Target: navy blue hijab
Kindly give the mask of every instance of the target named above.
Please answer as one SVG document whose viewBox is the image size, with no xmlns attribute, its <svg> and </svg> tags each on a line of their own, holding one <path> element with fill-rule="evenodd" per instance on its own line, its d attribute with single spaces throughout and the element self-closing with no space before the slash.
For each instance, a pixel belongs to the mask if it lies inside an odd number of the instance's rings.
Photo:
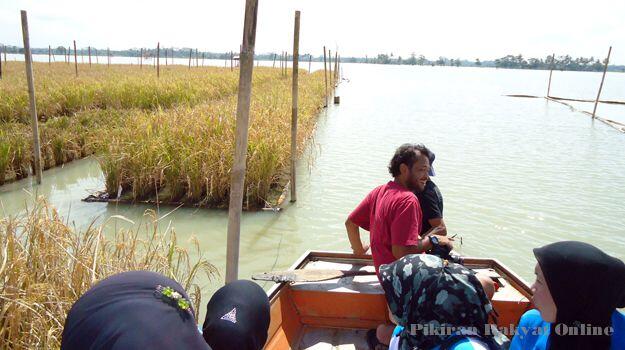
<svg viewBox="0 0 625 350">
<path fill-rule="evenodd" d="M 175 281 L 157 273 L 146 271 L 131 271 L 117 274 L 104 279 L 95 285 L 76 301 L 69 312 L 65 324 L 62 336 L 61 350 L 107 349 L 203 349 L 211 349 L 204 340 L 198 329 L 191 308 L 185 310 L 179 307 L 169 299 L 165 298 L 157 291 L 157 287 L 169 287 L 187 300 L 190 300 L 183 288 Z"/>
</svg>

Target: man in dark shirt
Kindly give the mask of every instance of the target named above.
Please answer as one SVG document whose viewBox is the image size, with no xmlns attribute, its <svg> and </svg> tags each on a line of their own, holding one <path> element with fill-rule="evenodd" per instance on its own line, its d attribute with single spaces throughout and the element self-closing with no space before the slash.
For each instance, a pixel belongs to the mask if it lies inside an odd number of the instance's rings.
<svg viewBox="0 0 625 350">
<path fill-rule="evenodd" d="M 441 193 L 435 183 L 431 179 L 431 177 L 436 175 L 433 168 L 433 163 L 435 159 L 435 154 L 429 150 L 426 155 L 429 159 L 430 162 L 429 177 L 424 189 L 421 191 L 415 191 L 415 195 L 417 196 L 422 212 L 422 222 L 420 236 L 424 236 L 433 233 L 437 235 L 446 235 L 447 233 L 446 227 L 443 218 L 443 198 Z"/>
</svg>

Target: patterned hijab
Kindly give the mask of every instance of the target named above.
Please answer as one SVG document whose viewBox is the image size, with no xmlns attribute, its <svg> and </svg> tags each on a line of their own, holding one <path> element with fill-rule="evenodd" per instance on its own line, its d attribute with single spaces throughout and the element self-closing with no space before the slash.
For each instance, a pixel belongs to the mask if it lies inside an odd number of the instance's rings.
<svg viewBox="0 0 625 350">
<path fill-rule="evenodd" d="M 382 265 L 379 270 L 382 284 L 390 310 L 396 320 L 404 329 L 400 334 L 399 349 L 428 349 L 444 343 L 450 336 L 446 334 L 433 334 L 425 330 L 439 331 L 445 327 L 464 327 L 478 332 L 474 335 L 480 336 L 482 341 L 494 344 L 493 338 L 484 334 L 489 314 L 492 310 L 492 306 L 474 272 L 461 265 L 452 263 L 435 256 L 426 254 L 416 254 L 406 256 L 390 264 Z M 414 325 L 415 332 L 411 335 L 411 325 Z"/>
</svg>

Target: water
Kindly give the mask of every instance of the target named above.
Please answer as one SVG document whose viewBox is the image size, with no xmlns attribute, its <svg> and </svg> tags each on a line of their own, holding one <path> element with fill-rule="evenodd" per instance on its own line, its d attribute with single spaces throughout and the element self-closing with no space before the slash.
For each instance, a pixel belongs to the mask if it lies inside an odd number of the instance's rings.
<svg viewBox="0 0 625 350">
<path fill-rule="evenodd" d="M 279 213 L 267 212 L 244 213 L 242 223 L 240 277 L 248 277 L 255 272 L 287 268 L 306 250 L 349 250 L 349 245 L 343 224 L 348 214 L 372 188 L 391 179 L 386 167 L 396 147 L 405 142 L 423 142 L 437 154 L 434 180 L 442 191 L 445 202 L 445 219 L 451 234 L 457 233 L 464 238 L 460 251 L 465 255 L 498 258 L 528 281 L 533 279 L 533 248 L 555 241 L 569 239 L 587 241 L 620 258 L 625 259 L 625 135 L 564 106 L 541 99 L 508 98 L 502 95 L 512 93 L 545 95 L 548 72 L 467 68 L 360 65 L 344 64 L 344 76 L 350 78 L 338 90 L 342 102 L 320 115 L 317 131 L 307 157 L 299 163 L 298 201 Z M 147 205 L 119 206 L 79 201 L 91 191 L 103 188 L 103 179 L 96 160 L 90 158 L 44 172 L 44 185 L 33 186 L 30 179 L 0 187 L 0 198 L 6 215 L 18 213 L 34 192 L 44 195 L 79 227 L 99 218 L 120 214 L 138 222 Z M 180 208 L 168 217 L 183 242 L 193 235 L 198 237 L 204 254 L 224 276 L 227 211 Z M 600 73 L 554 72 L 553 96 L 592 98 L 601 77 Z M 604 88 L 605 98 L 625 100 L 625 75 L 611 73 Z M 219 287 L 223 276 L 206 283 L 205 297 Z M 623 108 L 611 110 L 614 118 L 625 113 Z M 160 207 L 161 216 L 173 208 Z M 600 106 L 599 115 L 609 110 Z M 125 225 L 121 220 L 107 223 Z"/>
</svg>

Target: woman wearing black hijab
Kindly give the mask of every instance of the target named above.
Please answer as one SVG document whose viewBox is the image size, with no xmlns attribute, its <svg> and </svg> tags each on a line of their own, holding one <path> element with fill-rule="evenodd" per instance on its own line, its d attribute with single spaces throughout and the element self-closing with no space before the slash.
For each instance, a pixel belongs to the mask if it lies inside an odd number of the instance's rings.
<svg viewBox="0 0 625 350">
<path fill-rule="evenodd" d="M 606 350 L 613 349 L 625 349 L 625 315 L 615 309 L 625 307 L 625 264 L 620 260 L 610 256 L 590 244 L 572 241 L 565 241 L 551 244 L 533 250 L 538 263 L 535 268 L 536 280 L 532 287 L 534 304 L 538 310 L 528 311 L 521 319 L 510 348 L 512 350 L 565 350 L 588 349 Z"/>
<path fill-rule="evenodd" d="M 199 331 L 188 296 L 180 284 L 173 280 L 157 273 L 146 271 L 131 271 L 117 274 L 109 277 L 96 284 L 75 302 L 67 316 L 62 336 L 61 350 L 111 349 L 109 350 L 154 349 L 199 350 L 260 350 L 266 342 L 270 315 L 268 298 L 263 289 L 253 282 L 241 280 L 233 282 L 219 289 L 209 301 L 203 336 Z"/>
<path fill-rule="evenodd" d="M 210 349 L 200 334 L 188 296 L 180 284 L 173 280 L 157 273 L 146 271 L 128 271 L 111 276 L 96 284 L 75 302 L 67 316 L 62 336 L 61 350 L 109 349 L 113 350 L 140 349 L 177 349 L 181 350 Z"/>
</svg>

